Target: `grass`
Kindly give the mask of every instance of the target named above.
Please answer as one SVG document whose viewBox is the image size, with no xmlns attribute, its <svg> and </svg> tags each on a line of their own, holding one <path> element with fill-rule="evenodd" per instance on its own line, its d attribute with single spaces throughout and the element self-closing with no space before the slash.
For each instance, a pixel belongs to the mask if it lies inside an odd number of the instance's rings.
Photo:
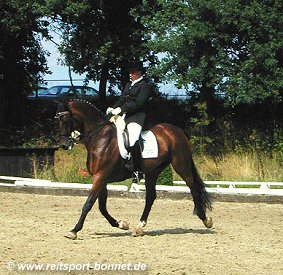
<svg viewBox="0 0 283 275">
<path fill-rule="evenodd" d="M 54 181 L 65 182 L 88 183 L 92 183 L 91 177 L 86 171 L 86 151 L 83 145 L 77 145 L 70 151 L 66 151 L 61 149 L 55 152 L 55 160 L 54 171 L 47 167 L 45 167 L 42 171 L 38 171 L 35 173 L 35 177 L 43 179 L 48 179 Z"/>
<path fill-rule="evenodd" d="M 41 171 L 36 171 L 35 176 L 37 178 L 44 179 L 48 179 L 53 181 L 75 183 L 92 183 L 92 179 L 86 170 L 86 164 L 87 154 L 86 150 L 84 146 L 78 143 L 71 151 L 66 151 L 60 148 L 55 154 L 55 166 L 53 172 L 50 168 L 46 167 Z M 115 184 L 127 185 L 129 189 L 131 185 L 131 179 L 122 182 L 112 183 Z"/>
<path fill-rule="evenodd" d="M 204 180 L 238 181 L 258 181 L 283 182 L 283 174 L 282 167 L 280 163 L 277 159 L 273 158 L 262 152 L 261 153 L 247 152 L 245 153 L 228 153 L 222 156 L 215 159 L 215 158 L 207 156 L 196 156 L 195 161 L 198 168 L 200 174 Z M 181 179 L 176 174 L 174 178 Z"/>
<path fill-rule="evenodd" d="M 279 160 L 272 158 L 263 152 L 258 153 L 252 152 L 241 153 L 228 153 L 220 157 L 214 158 L 210 156 L 194 156 L 194 159 L 199 172 L 203 180 L 239 181 L 258 181 L 283 182 L 283 171 Z M 58 150 L 55 155 L 55 162 L 54 173 L 52 170 L 47 168 L 35 174 L 37 178 L 49 179 L 53 181 L 68 182 L 91 183 L 92 181 L 90 176 L 85 176 L 84 174 L 86 167 L 86 151 L 83 145 L 77 145 L 70 151 Z M 182 180 L 179 175 L 173 172 L 173 180 Z M 131 185 L 131 181 L 128 180 L 117 184 Z"/>
</svg>

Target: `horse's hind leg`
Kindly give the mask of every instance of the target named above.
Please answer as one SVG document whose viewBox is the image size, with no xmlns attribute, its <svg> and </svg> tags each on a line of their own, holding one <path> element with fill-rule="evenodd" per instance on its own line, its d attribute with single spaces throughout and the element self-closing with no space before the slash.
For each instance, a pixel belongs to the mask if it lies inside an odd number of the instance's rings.
<svg viewBox="0 0 283 275">
<path fill-rule="evenodd" d="M 125 221 L 118 221 L 111 216 L 108 212 L 106 207 L 107 199 L 108 194 L 106 186 L 101 189 L 98 200 L 99 202 L 99 209 L 101 213 L 113 227 L 119 227 L 120 229 L 127 230 L 129 229 L 129 223 Z"/>
<path fill-rule="evenodd" d="M 159 175 L 164 168 L 165 167 L 161 167 L 148 174 L 145 174 L 146 197 L 145 207 L 138 224 L 133 230 L 132 235 L 134 237 L 143 235 L 143 227 L 145 227 L 146 226 L 148 217 L 151 210 L 151 208 L 156 198 L 156 181 Z"/>
<path fill-rule="evenodd" d="M 186 183 L 189 188 L 190 188 L 192 197 L 194 202 L 194 213 L 202 220 L 204 224 L 207 228 L 211 228 L 213 224 L 212 219 L 207 219 L 206 212 L 207 207 L 210 211 L 212 208 L 209 194 L 205 191 L 205 186 L 198 173 L 193 160 L 192 157 L 181 159 L 179 155 L 173 158 L 172 165 L 175 170 L 182 178 Z"/>
</svg>

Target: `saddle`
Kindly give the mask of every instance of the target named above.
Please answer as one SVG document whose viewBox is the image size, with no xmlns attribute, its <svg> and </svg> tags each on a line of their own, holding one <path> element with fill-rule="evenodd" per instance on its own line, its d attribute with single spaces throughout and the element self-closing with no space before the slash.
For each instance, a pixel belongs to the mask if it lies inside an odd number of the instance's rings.
<svg viewBox="0 0 283 275">
<path fill-rule="evenodd" d="M 124 144 L 125 148 L 128 152 L 130 151 L 129 134 L 127 129 L 126 128 L 122 134 Z M 144 147 L 144 138 L 143 140 L 142 136 L 141 134 L 138 141 L 140 148 L 141 152 L 143 151 Z"/>
<path fill-rule="evenodd" d="M 128 132 L 126 128 L 126 124 L 123 116 L 116 115 L 111 117 L 109 121 L 113 123 L 116 127 L 117 131 L 117 137 L 118 145 L 121 157 L 127 160 L 130 159 L 129 146 L 129 137 Z M 157 140 L 153 132 L 151 131 L 142 131 L 139 139 L 139 143 L 141 148 L 142 156 L 142 158 L 157 158 L 158 156 L 158 145 Z"/>
</svg>

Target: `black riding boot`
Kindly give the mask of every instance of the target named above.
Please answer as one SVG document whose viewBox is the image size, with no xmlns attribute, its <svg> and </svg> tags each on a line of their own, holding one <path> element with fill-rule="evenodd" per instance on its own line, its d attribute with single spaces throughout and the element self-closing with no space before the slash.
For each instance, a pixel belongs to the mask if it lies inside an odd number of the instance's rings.
<svg viewBox="0 0 283 275">
<path fill-rule="evenodd" d="M 137 142 L 133 145 L 135 146 L 130 147 L 129 150 L 131 154 L 132 163 L 133 169 L 133 178 L 132 182 L 134 183 L 138 183 L 143 177 L 143 173 L 141 172 L 142 168 L 142 159 L 141 150 L 140 146 L 139 141 L 135 141 Z"/>
</svg>

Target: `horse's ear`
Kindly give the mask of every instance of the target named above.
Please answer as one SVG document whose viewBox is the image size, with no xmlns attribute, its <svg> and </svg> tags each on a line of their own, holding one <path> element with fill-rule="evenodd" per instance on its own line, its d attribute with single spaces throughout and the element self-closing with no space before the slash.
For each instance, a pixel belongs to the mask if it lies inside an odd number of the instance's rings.
<svg viewBox="0 0 283 275">
<path fill-rule="evenodd" d="M 69 101 L 71 100 L 67 99 L 62 99 L 62 101 L 61 101 L 65 109 L 65 111 L 68 111 L 69 109 Z"/>
</svg>

